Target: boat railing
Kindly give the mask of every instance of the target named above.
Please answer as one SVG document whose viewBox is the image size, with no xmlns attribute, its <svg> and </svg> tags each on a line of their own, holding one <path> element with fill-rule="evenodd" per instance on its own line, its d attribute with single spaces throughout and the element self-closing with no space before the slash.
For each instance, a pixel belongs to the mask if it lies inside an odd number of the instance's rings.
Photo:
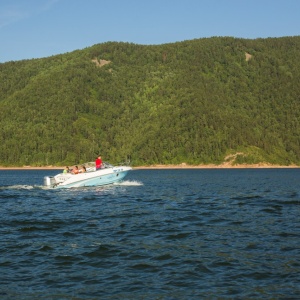
<svg viewBox="0 0 300 300">
<path fill-rule="evenodd" d="M 116 166 L 130 166 L 131 162 L 130 160 L 126 160 L 128 161 L 119 162 Z"/>
<path fill-rule="evenodd" d="M 95 162 L 85 162 L 87 163 L 79 164 L 78 163 L 79 170 L 83 165 L 86 169 L 86 172 L 92 172 L 96 171 Z M 101 169 L 113 168 L 115 166 L 108 162 L 102 162 Z M 116 165 L 120 166 L 124 166 L 124 165 L 128 166 L 130 165 L 130 161 L 126 161 L 128 162 L 122 162 Z M 75 165 L 74 166 L 70 166 L 70 172 L 71 174 L 71 170 L 74 169 Z"/>
<path fill-rule="evenodd" d="M 113 165 L 107 162 L 102 162 L 101 169 L 110 168 L 115 167 Z"/>
</svg>

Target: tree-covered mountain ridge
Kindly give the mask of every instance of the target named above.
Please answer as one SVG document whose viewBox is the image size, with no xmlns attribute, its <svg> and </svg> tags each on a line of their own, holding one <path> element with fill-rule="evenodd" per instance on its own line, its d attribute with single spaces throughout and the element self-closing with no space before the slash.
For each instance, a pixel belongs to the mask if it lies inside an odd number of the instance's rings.
<svg viewBox="0 0 300 300">
<path fill-rule="evenodd" d="M 142 45 L 119 42 L 108 42 L 72 52 L 40 59 L 13 61 L 0 64 L 0 166 L 22 166 L 69 165 L 93 160 L 99 152 L 105 161 L 117 163 L 131 159 L 133 166 L 161 164 L 255 164 L 300 165 L 300 64 L 299 60 L 300 46 L 300 36 L 260 39 L 246 39 L 227 37 L 212 37 L 159 45 Z"/>
</svg>

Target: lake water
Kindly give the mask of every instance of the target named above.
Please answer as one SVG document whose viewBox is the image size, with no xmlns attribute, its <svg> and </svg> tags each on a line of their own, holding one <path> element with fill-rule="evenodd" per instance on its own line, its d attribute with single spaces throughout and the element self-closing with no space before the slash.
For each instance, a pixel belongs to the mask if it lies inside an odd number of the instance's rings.
<svg viewBox="0 0 300 300">
<path fill-rule="evenodd" d="M 133 170 L 123 183 L 105 187 L 58 190 L 50 190 L 43 187 L 43 176 L 54 175 L 58 171 L 25 170 L 20 171 L 10 170 L 0 171 L 0 299 L 211 299 L 300 299 L 300 169 L 244 169 L 182 170 Z"/>
</svg>

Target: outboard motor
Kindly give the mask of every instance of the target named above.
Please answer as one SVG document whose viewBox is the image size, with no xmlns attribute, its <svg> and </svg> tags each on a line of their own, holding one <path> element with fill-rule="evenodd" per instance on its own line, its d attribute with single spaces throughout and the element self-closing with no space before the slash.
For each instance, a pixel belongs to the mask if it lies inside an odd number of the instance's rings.
<svg viewBox="0 0 300 300">
<path fill-rule="evenodd" d="M 52 187 L 56 184 L 55 178 L 51 176 L 45 176 L 44 179 L 44 185 L 49 187 L 53 186 Z"/>
</svg>

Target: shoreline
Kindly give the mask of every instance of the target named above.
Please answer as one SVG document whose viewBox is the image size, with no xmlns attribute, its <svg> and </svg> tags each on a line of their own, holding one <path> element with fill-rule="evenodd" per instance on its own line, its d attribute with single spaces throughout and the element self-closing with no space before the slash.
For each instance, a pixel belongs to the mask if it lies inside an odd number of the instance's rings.
<svg viewBox="0 0 300 300">
<path fill-rule="evenodd" d="M 132 166 L 133 170 L 148 169 L 250 169 L 248 168 L 255 169 L 267 169 L 276 168 L 280 169 L 287 168 L 285 169 L 292 168 L 300 168 L 300 166 L 294 165 L 284 166 L 280 165 L 260 164 L 245 164 L 233 165 L 225 163 L 224 164 L 216 165 L 215 164 L 189 165 L 183 163 L 176 165 L 159 165 L 139 166 L 133 167 Z M 65 167 L 57 166 L 52 166 L 34 167 L 30 166 L 16 167 L 6 167 L 0 166 L 0 170 L 63 170 Z"/>
<path fill-rule="evenodd" d="M 279 169 L 288 168 L 300 168 L 300 166 L 294 165 L 284 166 L 280 165 L 260 164 L 241 164 L 235 165 L 227 164 L 213 165 L 215 164 L 199 165 L 192 165 L 181 164 L 177 165 L 162 165 L 140 166 L 132 168 L 134 169 L 270 169 L 281 168 Z"/>
</svg>

